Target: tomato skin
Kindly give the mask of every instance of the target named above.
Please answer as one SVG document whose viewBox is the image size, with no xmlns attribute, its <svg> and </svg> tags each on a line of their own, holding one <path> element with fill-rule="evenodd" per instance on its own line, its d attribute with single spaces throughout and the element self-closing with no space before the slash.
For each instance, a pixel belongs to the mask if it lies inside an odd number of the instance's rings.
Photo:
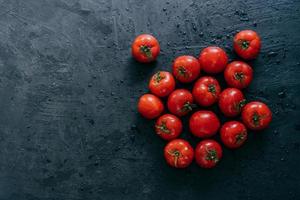
<svg viewBox="0 0 300 200">
<path fill-rule="evenodd" d="M 175 80 L 173 76 L 170 72 L 163 71 L 159 71 L 152 76 L 149 82 L 149 88 L 151 92 L 152 93 L 157 96 L 160 97 L 164 97 L 169 95 L 175 88 Z"/>
<path fill-rule="evenodd" d="M 243 109 L 242 110 L 242 118 L 243 122 L 246 126 L 248 128 L 252 130 L 262 130 L 268 127 L 272 119 L 272 113 L 271 111 L 266 104 L 257 101 L 253 101 L 245 105 Z"/>
<path fill-rule="evenodd" d="M 224 145 L 229 148 L 234 149 L 238 148 L 244 144 L 247 139 L 247 130 L 245 126 L 240 122 L 236 121 L 230 121 L 228 122 L 227 122 L 222 126 L 220 131 L 221 139 Z"/>
<path fill-rule="evenodd" d="M 242 89 L 248 87 L 252 81 L 253 77 L 253 70 L 251 66 L 244 62 L 240 61 L 234 61 L 227 65 L 224 72 L 224 77 L 226 81 L 227 84 L 231 87 Z"/>
<path fill-rule="evenodd" d="M 174 60 L 172 70 L 173 68 L 173 74 L 176 78 L 178 80 L 183 83 L 188 83 L 194 81 L 200 74 L 201 67 L 199 62 L 195 57 L 191 56 L 183 55 L 185 56 L 180 56 L 178 57 Z"/>
<path fill-rule="evenodd" d="M 138 36 L 137 36 L 132 44 L 131 53 L 132 51 L 132 56 L 138 61 L 142 63 L 148 63 L 153 61 L 156 60 L 156 59 L 160 52 L 160 46 L 158 41 L 156 38 L 149 34 L 142 34 Z"/>
<path fill-rule="evenodd" d="M 222 72 L 225 68 L 228 62 L 228 57 L 225 51 L 219 47 L 213 46 L 209 46 L 202 50 L 199 56 L 199 60 L 202 70 L 210 74 L 214 74 Z"/>
<path fill-rule="evenodd" d="M 171 166 L 177 168 L 185 168 L 189 166 L 193 160 L 194 156 L 194 151 L 191 145 L 186 141 L 182 139 L 176 139 L 171 141 L 165 146 L 164 151 L 164 156 L 167 163 Z"/>
<path fill-rule="evenodd" d="M 184 89 L 179 89 L 175 90 L 169 95 L 167 103 L 168 108 L 171 113 L 178 116 L 183 116 L 189 113 L 193 108 L 193 97 L 191 93 L 188 90 Z"/>
<path fill-rule="evenodd" d="M 163 112 L 164 108 L 164 106 L 162 102 L 159 98 L 154 95 L 150 94 L 144 94 L 144 95 L 140 97 L 138 104 L 138 112 L 144 117 L 148 119 L 153 119 L 157 117 Z"/>
<path fill-rule="evenodd" d="M 259 36 L 255 31 L 249 30 L 243 30 L 236 34 L 234 38 L 234 42 L 233 46 L 236 53 L 241 57 L 246 60 L 250 60 L 256 58 L 260 51 L 261 45 L 261 41 Z"/>
<path fill-rule="evenodd" d="M 211 111 L 201 110 L 203 111 L 198 111 L 194 113 L 191 117 L 189 121 L 189 125 L 191 133 L 197 137 L 203 138 L 207 138 L 212 136 L 216 134 L 220 126 L 220 122 L 217 116 Z"/>
<path fill-rule="evenodd" d="M 204 106 L 205 107 L 210 106 L 217 102 L 220 94 L 221 90 L 220 86 L 218 82 L 215 78 L 207 76 L 204 76 L 197 80 L 195 84 L 194 85 L 192 92 L 194 99 L 200 106 Z"/>
<path fill-rule="evenodd" d="M 156 122 L 155 128 L 156 132 L 162 139 L 166 140 L 170 140 L 174 139 L 178 137 L 182 131 L 182 123 L 180 119 L 174 115 L 170 114 L 165 114 L 158 118 L 158 119 Z"/>
<path fill-rule="evenodd" d="M 196 162 L 200 167 L 205 168 L 211 168 L 215 167 L 222 157 L 222 148 L 219 143 L 213 140 L 208 139 L 200 142 L 197 146 L 195 150 L 195 158 Z"/>
<path fill-rule="evenodd" d="M 240 114 L 243 107 L 246 103 L 246 101 L 242 92 L 239 90 L 235 88 L 228 88 L 224 90 L 223 90 L 219 97 L 219 102 L 218 102 L 221 112 L 227 117 L 234 117 Z"/>
</svg>

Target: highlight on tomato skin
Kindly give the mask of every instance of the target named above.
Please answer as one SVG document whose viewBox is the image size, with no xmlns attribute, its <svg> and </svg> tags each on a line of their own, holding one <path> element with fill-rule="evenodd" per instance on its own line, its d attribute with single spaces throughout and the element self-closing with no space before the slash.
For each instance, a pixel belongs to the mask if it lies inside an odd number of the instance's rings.
<svg viewBox="0 0 300 200">
<path fill-rule="evenodd" d="M 160 52 L 160 46 L 158 40 L 153 36 L 149 34 L 142 34 L 138 36 L 137 36 L 133 42 L 132 45 L 131 49 L 132 55 L 136 60 L 142 63 L 147 63 L 152 62 L 156 60 Z"/>
<path fill-rule="evenodd" d="M 200 74 L 201 68 L 199 61 L 194 57 L 193 56 L 183 55 L 185 56 L 180 56 L 178 57 L 174 60 L 172 68 L 173 74 L 176 78 L 179 81 L 183 83 L 189 83 L 197 79 Z"/>
<path fill-rule="evenodd" d="M 256 131 L 262 130 L 268 127 L 272 120 L 272 113 L 268 106 L 265 104 L 261 102 L 257 101 L 253 101 L 251 102 L 246 104 L 242 110 L 242 120 L 243 122 L 249 130 L 250 129 Z"/>
<path fill-rule="evenodd" d="M 138 102 L 138 112 L 144 117 L 148 119 L 153 119 L 161 115 L 161 114 L 164 110 L 164 106 L 162 101 L 157 97 L 155 95 L 149 94 L 143 94 L 145 95 L 141 96 Z"/>
<path fill-rule="evenodd" d="M 148 85 L 149 86 L 149 90 L 155 95 L 159 97 L 165 97 L 169 95 L 175 88 L 176 82 L 175 84 L 175 80 L 173 76 L 170 72 L 164 71 L 159 71 L 155 73 L 151 78 Z"/>
<path fill-rule="evenodd" d="M 202 168 L 206 168 L 207 169 L 215 167 L 218 164 L 222 157 L 223 153 L 222 148 L 220 144 L 214 140 L 210 139 L 206 139 L 198 143 L 198 144 L 195 149 L 195 160 L 198 165 Z"/>
<path fill-rule="evenodd" d="M 192 162 L 194 158 L 194 150 L 192 146 L 186 140 L 180 139 L 176 139 L 171 141 L 165 146 L 164 151 L 164 156 L 166 161 L 169 166 L 176 168 L 185 168 L 189 166 Z"/>
<path fill-rule="evenodd" d="M 156 134 L 162 138 L 163 139 L 168 141 L 176 138 L 181 134 L 182 130 L 183 127 L 182 122 L 179 118 L 174 115 L 170 114 L 164 114 L 158 118 L 156 122 L 155 127 Z"/>
<path fill-rule="evenodd" d="M 241 147 L 245 142 L 247 139 L 247 130 L 245 126 L 241 122 L 235 121 L 229 121 L 222 125 L 220 132 L 221 139 L 223 143 L 227 148 L 234 149 Z"/>
<path fill-rule="evenodd" d="M 234 36 L 233 45 L 233 47 L 236 53 L 242 58 L 246 60 L 251 60 L 257 57 L 260 51 L 261 47 L 261 41 L 260 37 L 255 31 L 251 30 L 245 30 L 241 31 Z"/>
<path fill-rule="evenodd" d="M 216 74 L 224 71 L 225 68 L 228 62 L 228 57 L 225 51 L 219 47 L 215 46 L 209 46 L 202 50 L 199 56 L 199 60 L 201 68 L 203 71 L 209 74 Z"/>
<path fill-rule="evenodd" d="M 253 71 L 252 67 L 248 64 L 244 62 L 240 61 L 234 61 L 230 63 L 229 63 L 225 69 L 224 73 L 224 77 L 226 82 L 229 87 L 233 87 L 239 89 L 243 89 L 248 87 L 252 81 L 253 79 Z"/>
</svg>

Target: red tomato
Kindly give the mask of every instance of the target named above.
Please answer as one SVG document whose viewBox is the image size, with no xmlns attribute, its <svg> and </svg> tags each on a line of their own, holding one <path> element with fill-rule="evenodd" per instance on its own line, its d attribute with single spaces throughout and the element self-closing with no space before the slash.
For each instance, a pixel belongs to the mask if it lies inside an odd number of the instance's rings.
<svg viewBox="0 0 300 200">
<path fill-rule="evenodd" d="M 220 126 L 220 122 L 217 116 L 211 111 L 207 111 L 203 110 L 204 111 L 198 111 L 194 113 L 191 117 L 189 121 L 189 125 L 191 133 L 196 136 L 201 138 L 205 138 L 210 137 L 216 134 Z"/>
<path fill-rule="evenodd" d="M 177 168 L 185 168 L 190 165 L 193 160 L 194 156 L 194 151 L 191 145 L 186 141 L 182 139 L 176 139 L 171 141 L 165 146 L 164 151 L 164 156 L 167 163 L 171 166 Z"/>
<path fill-rule="evenodd" d="M 140 114 L 144 117 L 148 119 L 153 119 L 157 117 L 163 112 L 164 108 L 164 106 L 161 100 L 157 97 L 151 94 L 144 94 L 144 95 L 140 97 L 138 104 L 138 110 Z"/>
<path fill-rule="evenodd" d="M 156 38 L 151 35 L 147 34 L 143 34 L 136 37 L 132 45 L 132 54 L 135 59 L 140 62 L 145 63 L 151 62 L 155 60 L 157 60 L 156 59 L 160 52 L 160 47 L 159 43 Z"/>
<path fill-rule="evenodd" d="M 259 36 L 255 31 L 249 30 L 243 30 L 236 34 L 234 38 L 234 42 L 233 46 L 236 53 L 241 57 L 247 60 L 256 58 L 260 50 L 261 46 L 261 41 Z"/>
<path fill-rule="evenodd" d="M 245 126 L 241 123 L 237 121 L 231 121 L 227 122 L 222 126 L 220 131 L 221 139 L 225 146 L 232 149 L 237 148 L 243 145 L 247 138 L 247 130 Z"/>
<path fill-rule="evenodd" d="M 206 48 L 202 50 L 199 56 L 199 61 L 202 69 L 207 73 L 214 74 L 222 72 L 225 68 L 227 64 L 228 60 L 228 57 L 225 51 L 222 49 L 218 47 L 212 46 L 208 47 L 206 47 Z"/>
<path fill-rule="evenodd" d="M 193 97 L 191 93 L 188 90 L 184 89 L 177 89 L 170 94 L 168 98 L 167 105 L 170 112 L 178 116 L 183 116 L 189 113 L 193 108 Z"/>
<path fill-rule="evenodd" d="M 230 87 L 234 87 L 240 89 L 241 89 L 245 88 L 249 86 L 253 78 L 253 70 L 247 63 L 240 61 L 234 61 L 227 65 L 224 72 L 224 77 L 227 83 Z"/>
<path fill-rule="evenodd" d="M 176 58 L 173 64 L 173 73 L 176 78 L 181 82 L 186 83 L 192 82 L 193 81 L 199 76 L 201 67 L 197 59 L 192 56 L 181 56 Z"/>
<path fill-rule="evenodd" d="M 155 130 L 156 128 L 156 133 L 162 138 L 166 140 L 170 140 L 174 139 L 178 137 L 182 131 L 182 124 L 181 120 L 177 117 L 173 115 L 169 114 L 166 114 L 162 116 L 156 121 Z"/>
<path fill-rule="evenodd" d="M 211 168 L 215 167 L 222 157 L 222 149 L 220 145 L 216 141 L 212 140 L 202 140 L 197 146 L 195 150 L 195 158 L 196 162 L 200 167 L 205 168 Z"/>
<path fill-rule="evenodd" d="M 218 101 L 219 107 L 220 109 L 223 114 L 228 117 L 234 117 L 240 114 L 242 108 L 246 103 L 246 101 L 242 92 L 239 90 L 235 88 L 228 88 L 224 90 L 223 90 L 219 97 L 219 103 Z"/>
<path fill-rule="evenodd" d="M 195 100 L 199 105 L 204 106 L 210 106 L 213 104 L 218 100 L 221 89 L 219 84 L 217 80 L 212 77 L 207 76 L 201 77 L 203 78 L 198 79 L 194 86 L 192 93 Z"/>
<path fill-rule="evenodd" d="M 171 73 L 164 71 L 159 71 L 151 77 L 149 84 L 149 88 L 152 93 L 159 97 L 164 97 L 169 95 L 175 88 L 175 81 L 173 76 Z"/>
<path fill-rule="evenodd" d="M 245 105 L 243 109 L 242 110 L 242 119 L 247 128 L 251 129 L 252 130 L 261 130 L 267 128 L 270 123 L 272 119 L 272 115 L 271 111 L 265 103 L 254 101 Z"/>
</svg>

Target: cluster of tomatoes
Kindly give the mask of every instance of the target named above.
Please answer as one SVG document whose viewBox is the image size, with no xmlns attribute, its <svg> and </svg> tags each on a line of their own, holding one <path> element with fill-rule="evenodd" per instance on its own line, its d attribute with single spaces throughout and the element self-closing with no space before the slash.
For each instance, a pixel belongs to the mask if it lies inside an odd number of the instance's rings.
<svg viewBox="0 0 300 200">
<path fill-rule="evenodd" d="M 266 128 L 272 120 L 272 114 L 267 105 L 261 102 L 255 101 L 247 103 L 245 98 L 241 90 L 249 86 L 253 78 L 253 68 L 245 62 L 241 61 L 234 61 L 228 64 L 228 57 L 225 51 L 219 47 L 209 46 L 202 50 L 198 58 L 186 55 L 178 57 L 174 60 L 172 68 L 172 73 L 165 71 L 159 71 L 152 76 L 149 83 L 149 89 L 152 94 L 145 94 L 140 97 L 138 104 L 138 110 L 141 115 L 148 119 L 158 118 L 155 125 L 155 132 L 163 139 L 169 141 L 164 150 L 164 156 L 168 164 L 176 168 L 184 168 L 190 165 L 194 158 L 196 162 L 200 167 L 207 168 L 212 168 L 219 162 L 222 157 L 222 147 L 218 142 L 209 138 L 220 132 L 221 140 L 226 147 L 231 148 L 237 148 L 244 144 L 247 138 L 247 129 L 258 131 Z M 238 55 L 245 60 L 255 59 L 260 51 L 261 41 L 257 33 L 251 30 L 244 30 L 235 35 L 233 43 L 233 48 Z M 158 42 L 152 35 L 144 34 L 137 37 L 132 45 L 132 54 L 134 58 L 140 62 L 150 62 L 155 60 L 159 54 L 160 47 Z M 195 136 L 203 139 L 194 150 L 187 140 L 177 139 L 182 131 L 183 125 L 180 118 L 195 110 L 198 107 L 202 108 L 192 114 L 189 120 L 189 128 L 191 133 Z M 220 121 L 215 113 L 206 108 L 210 106 L 217 103 L 221 112 L 227 117 L 236 117 L 241 114 L 242 122 L 236 121 L 228 121 L 221 126 Z M 212 76 L 204 76 L 200 77 L 200 71 L 204 71 L 207 74 L 212 75 L 223 72 L 228 88 L 222 90 L 217 80 Z M 185 89 L 175 89 L 175 78 L 182 83 L 189 83 L 195 81 L 192 91 Z M 167 98 L 167 107 L 170 114 L 165 114 L 161 115 L 164 111 L 164 105 L 160 98 Z"/>
</svg>

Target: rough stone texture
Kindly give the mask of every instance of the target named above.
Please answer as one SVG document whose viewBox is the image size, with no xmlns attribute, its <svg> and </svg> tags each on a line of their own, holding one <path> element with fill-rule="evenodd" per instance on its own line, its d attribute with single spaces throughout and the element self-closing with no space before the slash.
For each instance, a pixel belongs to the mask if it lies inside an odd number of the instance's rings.
<svg viewBox="0 0 300 200">
<path fill-rule="evenodd" d="M 296 0 L 254 0 L 250 1 L 224 0 L 183 0 L 147 0 L 1 0 L 0 9 L 0 200 L 45 200 L 60 199 L 64 200 L 91 199 L 211 199 L 235 200 L 240 199 L 299 199 L 300 127 L 299 115 L 300 34 L 300 2 Z M 223 159 L 217 168 L 210 170 L 201 169 L 194 163 L 184 171 L 170 168 L 166 165 L 162 154 L 165 143 L 153 133 L 153 121 L 149 122 L 138 115 L 136 105 L 138 97 L 147 91 L 147 82 L 152 73 L 160 69 L 170 70 L 172 60 L 178 55 L 187 54 L 197 56 L 202 48 L 209 45 L 217 45 L 225 48 L 231 59 L 237 58 L 232 51 L 232 36 L 241 29 L 254 29 L 261 35 L 263 46 L 260 56 L 253 63 L 255 78 L 250 88 L 245 91 L 249 100 L 257 99 L 266 102 L 275 114 L 270 128 L 262 133 L 251 133 L 247 144 L 236 152 L 225 149 Z M 144 32 L 154 34 L 160 41 L 162 52 L 157 62 L 147 65 L 138 64 L 130 56 L 130 45 L 135 36 Z M 187 138 L 194 145 L 200 140 L 190 135 L 186 126 L 183 138 Z M 220 74 L 219 79 L 224 83 Z"/>
</svg>

